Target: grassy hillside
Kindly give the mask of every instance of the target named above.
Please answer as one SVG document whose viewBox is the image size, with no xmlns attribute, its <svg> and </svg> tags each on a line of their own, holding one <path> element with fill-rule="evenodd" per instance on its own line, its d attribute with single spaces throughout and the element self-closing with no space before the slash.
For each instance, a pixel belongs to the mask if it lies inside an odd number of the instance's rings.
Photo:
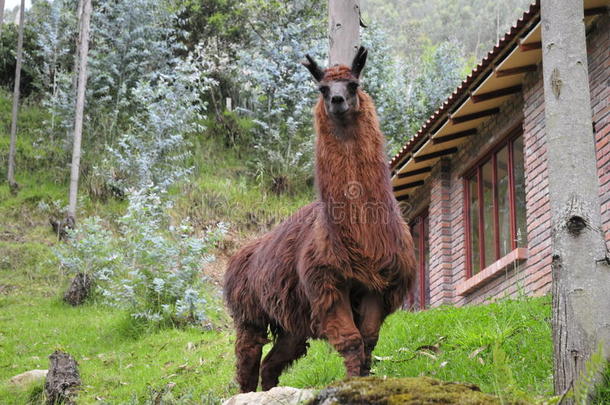
<svg viewBox="0 0 610 405">
<path fill-rule="evenodd" d="M 19 142 L 18 179 L 21 189 L 17 196 L 11 195 L 5 183 L 0 184 L 0 397 L 3 404 L 42 403 L 42 383 L 17 390 L 6 382 L 13 376 L 32 369 L 47 368 L 49 355 L 58 348 L 71 353 L 78 361 L 83 382 L 78 403 L 136 404 L 146 403 L 189 404 L 216 403 L 238 391 L 233 379 L 234 356 L 233 352 L 234 334 L 219 297 L 217 284 L 210 283 L 210 322 L 203 327 L 173 328 L 152 327 L 133 321 L 126 312 L 94 302 L 78 308 L 69 307 L 60 298 L 70 279 L 61 270 L 52 251 L 58 242 L 48 223 L 49 216 L 65 204 L 67 192 L 65 158 L 59 142 L 40 147 L 38 130 L 43 125 L 44 115 L 34 107 L 25 107 Z M 470 382 L 479 385 L 483 391 L 509 398 L 535 399 L 548 396 L 551 391 L 551 358 L 550 302 L 548 298 L 524 299 L 516 301 L 505 301 L 461 309 L 445 307 L 418 313 L 399 312 L 390 317 L 382 330 L 373 368 L 376 375 L 399 376 L 429 375 L 446 380 Z M 225 257 L 245 240 L 276 223 L 312 198 L 310 188 L 295 195 L 274 195 L 249 176 L 248 161 L 203 137 L 194 139 L 195 174 L 193 180 L 173 190 L 177 202 L 170 213 L 176 220 L 189 217 L 197 229 L 219 221 L 230 222 L 230 234 L 217 248 L 219 263 L 203 270 L 215 280 L 220 278 Z M 281 377 L 281 384 L 299 387 L 321 387 L 344 376 L 341 359 L 325 342 L 314 341 L 307 355 Z M 95 214 L 111 222 L 125 210 L 125 202 L 112 199 L 102 202 L 88 198 L 86 177 L 83 181 L 80 218 Z M 0 98 L 0 131 L 7 127 L 6 103 Z M 2 133 L 0 145 L 6 151 L 6 136 Z"/>
</svg>

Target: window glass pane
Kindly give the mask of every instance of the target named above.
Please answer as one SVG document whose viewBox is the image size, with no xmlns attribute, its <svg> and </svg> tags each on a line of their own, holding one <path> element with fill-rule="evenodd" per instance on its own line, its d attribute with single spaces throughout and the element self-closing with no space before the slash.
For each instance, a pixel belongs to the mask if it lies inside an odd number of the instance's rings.
<svg viewBox="0 0 610 405">
<path fill-rule="evenodd" d="M 473 275 L 480 271 L 479 237 L 479 213 L 478 190 L 478 184 L 476 176 L 469 180 L 470 190 L 469 188 L 470 199 L 469 203 L 470 231 L 470 235 L 471 271 Z"/>
<path fill-rule="evenodd" d="M 484 227 L 484 242 L 485 262 L 482 267 L 484 268 L 488 266 L 496 260 L 494 230 L 494 216 L 493 193 L 493 175 L 492 162 L 490 161 L 483 165 L 482 170 L 483 194 L 483 213 L 484 217 L 483 221 Z"/>
<path fill-rule="evenodd" d="M 513 143 L 515 190 L 515 202 L 517 238 L 517 247 L 523 247 L 527 246 L 526 210 L 525 189 L 524 153 L 523 136 L 519 136 Z"/>
<path fill-rule="evenodd" d="M 509 166 L 508 147 L 504 147 L 496 154 L 497 166 L 497 181 L 498 203 L 498 227 L 500 247 L 500 257 L 502 257 L 509 253 L 512 249 L 510 214 L 509 178 Z"/>
</svg>

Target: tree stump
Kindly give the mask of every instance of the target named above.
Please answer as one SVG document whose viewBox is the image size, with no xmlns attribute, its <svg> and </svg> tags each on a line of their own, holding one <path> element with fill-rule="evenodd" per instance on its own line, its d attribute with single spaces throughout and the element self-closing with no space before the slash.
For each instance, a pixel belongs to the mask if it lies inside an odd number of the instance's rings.
<svg viewBox="0 0 610 405">
<path fill-rule="evenodd" d="M 71 283 L 69 288 L 64 295 L 64 301 L 73 306 L 77 306 L 83 304 L 90 295 L 93 285 L 91 276 L 85 273 L 79 272 L 73 279 Z"/>
<path fill-rule="evenodd" d="M 80 377 L 75 359 L 67 353 L 59 351 L 55 351 L 52 355 L 49 356 L 50 366 L 46 379 L 45 386 L 45 392 L 47 400 L 47 404 L 52 405 L 65 403 L 66 404 L 75 404 L 75 399 L 76 391 L 81 384 Z"/>
<path fill-rule="evenodd" d="M 49 221 L 54 233 L 55 233 L 60 241 L 68 241 L 68 234 L 67 229 L 74 229 L 75 224 L 72 218 L 69 217 L 64 220 L 55 218 L 50 218 Z"/>
</svg>

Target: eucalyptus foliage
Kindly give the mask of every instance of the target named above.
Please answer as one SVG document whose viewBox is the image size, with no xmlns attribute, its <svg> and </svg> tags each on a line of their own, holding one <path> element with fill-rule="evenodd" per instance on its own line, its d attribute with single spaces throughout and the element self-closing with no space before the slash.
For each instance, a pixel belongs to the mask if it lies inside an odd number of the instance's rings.
<svg viewBox="0 0 610 405">
<path fill-rule="evenodd" d="M 155 83 L 145 79 L 138 81 L 132 92 L 134 110 L 127 131 L 120 136 L 117 146 L 109 146 L 110 158 L 106 168 L 112 167 L 112 173 L 107 173 L 109 181 L 122 189 L 131 187 L 144 188 L 150 183 L 164 190 L 170 185 L 183 178 L 191 172 L 191 168 L 187 166 L 186 159 L 189 155 L 187 142 L 185 138 L 187 134 L 204 129 L 201 124 L 207 104 L 201 101 L 200 95 L 216 83 L 204 74 L 208 64 L 201 48 L 197 48 L 183 61 L 178 62 L 171 74 L 160 74 Z"/>
<path fill-rule="evenodd" d="M 117 126 L 127 119 L 133 111 L 132 101 L 135 96 L 134 91 L 142 81 L 154 82 L 165 75 L 170 75 L 176 62 L 175 57 L 176 50 L 185 48 L 178 39 L 185 34 L 175 28 L 176 16 L 170 12 L 165 2 L 153 0 L 120 0 L 109 2 L 101 2 L 95 9 L 92 18 L 92 48 L 90 54 L 90 78 L 88 82 L 88 102 L 93 113 L 101 118 L 98 122 L 102 122 L 106 125 L 105 132 L 112 134 L 118 132 Z"/>
<path fill-rule="evenodd" d="M 127 211 L 118 221 L 118 232 L 112 233 L 98 217 L 87 218 L 76 230 L 70 230 L 68 243 L 57 248 L 55 252 L 63 268 L 71 274 L 83 272 L 91 276 L 95 283 L 97 295 L 102 302 L 114 306 L 128 309 L 133 317 L 155 323 L 168 322 L 176 324 L 199 323 L 206 319 L 206 301 L 203 295 L 205 281 L 200 272 L 213 258 L 209 251 L 227 228 L 222 224 L 200 236 L 193 236 L 193 230 L 187 222 L 173 227 L 166 212 L 171 205 L 158 188 L 148 187 L 130 192 Z"/>
<path fill-rule="evenodd" d="M 305 12 L 301 4 L 285 5 L 283 14 L 279 13 L 277 23 L 264 27 L 264 31 L 253 31 L 251 46 L 239 51 L 237 64 L 240 70 L 240 79 L 242 87 L 251 97 L 251 103 L 247 112 L 256 124 L 254 128 L 254 145 L 256 152 L 255 163 L 257 173 L 262 179 L 284 177 L 303 177 L 311 174 L 313 138 L 312 119 L 312 107 L 316 98 L 315 88 L 307 71 L 298 63 L 307 53 L 320 59 L 327 44 L 323 33 L 319 28 L 320 16 L 314 11 Z"/>
<path fill-rule="evenodd" d="M 408 78 L 408 66 L 403 59 L 392 53 L 389 36 L 381 27 L 373 25 L 364 31 L 363 38 L 363 45 L 369 49 L 369 55 L 363 78 L 363 87 L 374 100 L 382 131 L 386 137 L 388 144 L 386 150 L 390 153 L 397 149 L 409 134 L 411 129 L 410 100 L 412 93 L 412 86 Z"/>
</svg>

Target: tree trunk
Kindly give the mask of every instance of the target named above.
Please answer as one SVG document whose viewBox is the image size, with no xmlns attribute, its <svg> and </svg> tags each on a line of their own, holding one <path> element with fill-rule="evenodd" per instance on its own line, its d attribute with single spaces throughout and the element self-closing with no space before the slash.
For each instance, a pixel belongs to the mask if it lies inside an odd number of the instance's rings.
<svg viewBox="0 0 610 405">
<path fill-rule="evenodd" d="M 1 36 L 3 26 L 4 16 L 5 0 L 0 0 L 0 34 Z"/>
<path fill-rule="evenodd" d="M 566 392 L 578 379 L 589 359 L 602 346 L 606 358 L 610 352 L 610 329 L 608 321 L 610 275 L 601 223 L 598 179 L 596 165 L 596 155 L 592 124 L 585 31 L 582 0 L 543 0 L 541 4 L 545 115 L 548 157 L 549 192 L 551 205 L 553 252 L 553 327 L 554 349 L 554 384 L 557 395 Z"/>
<path fill-rule="evenodd" d="M 76 274 L 71 283 L 69 288 L 65 293 L 63 297 L 65 302 L 73 306 L 77 306 L 81 305 L 86 302 L 90 295 L 92 290 L 93 285 L 93 281 L 91 277 L 86 273 L 80 273 Z"/>
<path fill-rule="evenodd" d="M 10 142 L 8 164 L 8 182 L 11 190 L 15 191 L 17 188 L 17 184 L 15 180 L 15 164 L 16 142 L 17 123 L 20 95 L 20 87 L 21 71 L 23 47 L 24 16 L 25 0 L 21 0 L 21 3 L 19 13 L 19 25 L 15 76 L 12 111 L 12 117 L 10 137 Z"/>
<path fill-rule="evenodd" d="M 80 61 L 78 71 L 77 97 L 76 101 L 72 159 L 69 196 L 68 217 L 68 222 L 73 224 L 75 223 L 79 172 L 80 168 L 81 146 L 86 85 L 87 79 L 87 67 L 90 19 L 91 15 L 91 0 L 84 0 L 82 14 L 81 13 L 82 21 L 80 24 L 81 29 L 79 49 L 78 52 Z"/>
<path fill-rule="evenodd" d="M 78 34 L 75 52 L 74 61 L 72 87 L 74 94 L 76 94 L 76 90 L 78 79 L 79 66 L 80 60 L 79 53 L 81 45 L 82 35 L 82 24 L 83 18 L 82 14 L 83 10 L 83 4 L 84 0 L 79 0 L 78 3 L 77 11 L 78 25 L 77 23 L 78 30 Z"/>
<path fill-rule="evenodd" d="M 330 50 L 329 55 L 329 66 L 340 64 L 344 64 L 350 66 L 357 51 L 360 45 L 359 29 L 360 25 L 360 0 L 329 0 L 329 46 Z"/>
<path fill-rule="evenodd" d="M 47 399 L 47 404 L 53 405 L 62 403 L 67 404 L 75 404 L 75 399 L 76 389 L 82 384 L 78 370 L 78 366 L 74 358 L 66 352 L 56 351 L 49 356 L 50 366 L 45 383 L 45 392 Z"/>
</svg>

